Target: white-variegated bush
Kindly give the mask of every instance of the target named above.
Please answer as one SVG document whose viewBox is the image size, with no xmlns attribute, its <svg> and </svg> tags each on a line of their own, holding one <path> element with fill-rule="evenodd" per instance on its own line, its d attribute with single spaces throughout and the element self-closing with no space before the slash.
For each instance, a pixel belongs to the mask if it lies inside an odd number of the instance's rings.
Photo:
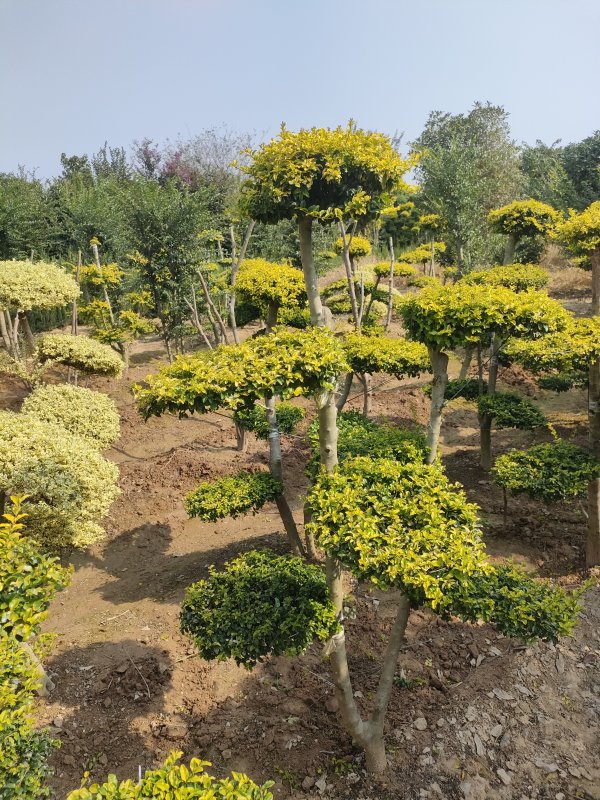
<svg viewBox="0 0 600 800">
<path fill-rule="evenodd" d="M 79 297 L 80 291 L 76 281 L 59 267 L 53 264 L 42 262 L 32 263 L 28 261 L 0 261 L 0 307 L 29 311 L 33 309 L 49 309 L 67 305 Z"/>
</svg>

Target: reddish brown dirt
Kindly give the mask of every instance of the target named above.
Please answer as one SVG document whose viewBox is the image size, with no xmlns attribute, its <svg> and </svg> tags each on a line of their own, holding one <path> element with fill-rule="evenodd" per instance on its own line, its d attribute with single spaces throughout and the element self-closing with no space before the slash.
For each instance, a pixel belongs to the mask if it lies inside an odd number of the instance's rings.
<svg viewBox="0 0 600 800">
<path fill-rule="evenodd" d="M 45 629 L 58 633 L 49 668 L 57 688 L 38 708 L 40 724 L 50 724 L 63 745 L 53 759 L 56 773 L 52 783 L 58 799 L 77 786 L 85 768 L 97 779 L 110 770 L 125 778 L 157 763 L 173 748 L 213 761 L 215 773 L 244 770 L 259 782 L 274 778 L 276 798 L 352 798 L 356 800 L 434 797 L 451 798 L 586 798 L 599 797 L 600 598 L 596 589 L 590 592 L 585 616 L 574 637 L 554 648 L 541 644 L 528 649 L 497 634 L 492 628 L 439 620 L 426 612 L 411 615 L 386 728 L 391 765 L 384 779 L 372 780 L 364 771 L 362 758 L 338 723 L 328 667 L 316 645 L 298 660 L 272 659 L 250 673 L 230 663 L 204 663 L 178 629 L 178 611 L 185 587 L 206 575 L 210 564 L 220 565 L 245 549 L 270 547 L 282 552 L 288 549 L 275 508 L 235 520 L 206 524 L 186 518 L 181 499 L 200 479 L 266 463 L 265 445 L 251 438 L 246 454 L 236 452 L 234 430 L 226 413 L 182 420 L 167 416 L 144 423 L 136 413 L 129 387 L 157 369 L 164 356 L 158 342 L 147 342 L 136 350 L 128 377 L 120 381 L 94 380 L 90 383 L 116 400 L 123 418 L 121 439 L 107 455 L 120 465 L 122 495 L 111 510 L 105 541 L 89 551 L 73 555 L 75 571 L 71 585 L 53 604 Z M 494 557 L 513 557 L 569 586 L 581 582 L 584 524 L 577 505 L 549 508 L 519 499 L 510 501 L 508 526 L 502 526 L 502 496 L 477 466 L 477 417 L 469 403 L 452 401 L 444 420 L 444 459 L 449 472 L 481 506 L 489 549 Z M 376 683 L 379 660 L 393 609 L 393 599 L 362 586 L 353 588 L 356 619 L 349 624 L 351 668 L 360 705 L 367 708 Z M 425 422 L 429 406 L 418 381 L 376 379 L 373 415 L 406 426 Z M 585 398 L 579 391 L 557 396 L 536 392 L 561 434 L 578 440 L 585 435 Z M 302 516 L 306 448 L 302 438 L 287 438 L 284 454 L 291 504 L 299 522 Z M 533 434 L 508 431 L 494 433 L 495 452 L 534 441 Z M 16 406 L 21 390 L 7 384 L 3 405 Z M 416 730 L 413 723 L 420 716 L 428 722 L 426 730 Z M 360 409 L 362 400 L 357 393 L 348 406 Z M 505 770 L 510 784 L 504 785 L 496 770 Z M 507 386 L 522 382 L 506 374 Z"/>
</svg>

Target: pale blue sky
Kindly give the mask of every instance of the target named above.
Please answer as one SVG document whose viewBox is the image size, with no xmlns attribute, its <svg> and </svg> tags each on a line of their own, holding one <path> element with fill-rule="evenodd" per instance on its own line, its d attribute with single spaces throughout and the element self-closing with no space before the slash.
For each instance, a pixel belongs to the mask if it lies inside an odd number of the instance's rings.
<svg viewBox="0 0 600 800">
<path fill-rule="evenodd" d="M 405 131 L 406 141 L 418 136 L 430 110 L 466 111 L 476 99 L 501 104 L 509 111 L 513 137 L 519 141 L 578 141 L 600 127 L 600 89 L 598 59 L 600 0 L 265 0 L 0 0 L 0 171 L 13 171 L 20 163 L 46 177 L 60 172 L 59 153 L 94 152 L 104 143 L 129 146 L 134 138 L 171 139 L 224 123 L 235 130 L 276 133 L 282 120 L 291 128 L 316 125 L 333 126 L 353 117 L 361 126 L 390 133 Z"/>
</svg>

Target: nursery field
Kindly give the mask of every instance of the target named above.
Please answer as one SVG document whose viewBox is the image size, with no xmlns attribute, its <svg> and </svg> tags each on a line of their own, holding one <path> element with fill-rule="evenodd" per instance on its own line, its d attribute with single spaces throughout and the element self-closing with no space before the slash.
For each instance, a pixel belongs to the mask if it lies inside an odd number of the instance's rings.
<svg viewBox="0 0 600 800">
<path fill-rule="evenodd" d="M 424 610 L 411 614 L 386 724 L 392 766 L 381 779 L 366 775 L 361 757 L 339 725 L 331 675 L 318 643 L 299 659 L 271 658 L 250 673 L 231 662 L 207 662 L 198 657 L 191 641 L 178 633 L 178 615 L 185 588 L 239 553 L 264 546 L 283 553 L 288 547 L 275 506 L 257 515 L 206 523 L 188 518 L 181 501 L 184 494 L 205 479 L 267 463 L 264 445 L 251 436 L 246 453 L 236 451 L 234 428 L 227 412 L 183 419 L 168 415 L 143 422 L 134 404 L 130 386 L 158 369 L 166 357 L 159 341 L 150 337 L 136 344 L 124 379 L 89 378 L 84 383 L 114 398 L 121 416 L 121 437 L 107 454 L 119 466 L 122 494 L 110 511 L 105 541 L 71 557 L 76 569 L 70 586 L 53 601 L 45 628 L 58 634 L 47 668 L 57 687 L 48 699 L 38 701 L 38 724 L 49 725 L 63 743 L 51 760 L 56 772 L 50 782 L 59 797 L 78 786 L 84 769 L 99 779 L 109 770 L 126 777 L 161 761 L 174 748 L 211 761 L 216 775 L 242 770 L 259 782 L 274 778 L 276 798 L 482 798 L 599 798 L 600 591 L 593 589 L 586 596 L 585 611 L 573 637 L 526 647 L 497 633 L 491 626 L 444 621 Z M 581 581 L 585 522 L 577 502 L 550 506 L 521 498 L 510 498 L 506 528 L 503 523 L 501 491 L 478 468 L 478 420 L 472 404 L 457 399 L 448 406 L 442 433 L 442 456 L 450 478 L 461 482 L 482 510 L 487 548 L 494 559 L 513 558 L 571 589 Z M 365 584 L 347 586 L 359 613 L 346 626 L 358 705 L 370 703 L 383 644 L 395 614 L 394 593 L 382 593 Z M 523 371 L 512 367 L 500 373 L 500 386 L 536 396 L 560 435 L 576 442 L 586 439 L 586 397 L 581 389 L 558 395 L 540 390 Z M 377 376 L 371 417 L 409 428 L 427 421 L 430 403 L 421 388 L 428 378 L 398 380 Z M 301 522 L 308 450 L 302 430 L 282 441 L 289 496 L 297 522 Z M 494 442 L 497 452 L 543 440 L 539 432 L 497 431 Z M 22 395 L 17 385 L 4 384 L 2 406 L 17 409 Z M 362 393 L 354 386 L 347 408 L 360 408 Z"/>
</svg>

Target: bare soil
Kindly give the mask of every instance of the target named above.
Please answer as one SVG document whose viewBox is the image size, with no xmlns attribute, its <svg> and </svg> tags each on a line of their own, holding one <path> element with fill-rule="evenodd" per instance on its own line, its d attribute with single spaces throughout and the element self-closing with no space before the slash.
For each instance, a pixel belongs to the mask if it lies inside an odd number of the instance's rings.
<svg viewBox="0 0 600 800">
<path fill-rule="evenodd" d="M 107 539 L 87 552 L 75 553 L 73 582 L 54 602 L 45 628 L 58 634 L 48 667 L 57 689 L 38 705 L 40 725 L 48 725 L 63 744 L 53 759 L 56 798 L 79 786 L 84 769 L 97 779 L 111 771 L 126 778 L 157 764 L 173 749 L 213 761 L 213 772 L 245 771 L 257 781 L 275 779 L 275 798 L 347 798 L 380 800 L 402 798 L 600 798 L 600 590 L 588 591 L 585 612 L 574 636 L 555 646 L 540 644 L 528 647 L 498 635 L 491 626 L 442 621 L 427 612 L 412 613 L 386 726 L 391 766 L 382 780 L 366 776 L 362 757 L 338 723 L 328 666 L 316 645 L 299 659 L 272 658 L 250 673 L 229 662 L 205 663 L 178 630 L 179 605 L 186 587 L 206 575 L 210 564 L 221 565 L 245 549 L 269 547 L 284 553 L 288 547 L 274 506 L 256 515 L 210 524 L 188 519 L 181 503 L 185 493 L 205 478 L 267 463 L 265 445 L 251 437 L 247 453 L 236 452 L 233 424 L 226 413 L 181 420 L 169 415 L 144 423 L 135 410 L 130 386 L 156 370 L 165 357 L 159 342 L 149 341 L 137 346 L 127 378 L 118 381 L 95 379 L 88 384 L 113 396 L 122 415 L 122 438 L 107 454 L 120 466 L 122 494 L 107 519 Z M 513 558 L 567 586 L 577 586 L 583 578 L 584 517 L 576 504 L 550 508 L 524 499 L 510 499 L 508 525 L 503 524 L 501 493 L 479 469 L 477 420 L 472 404 L 453 400 L 446 412 L 443 429 L 444 460 L 449 472 L 480 505 L 489 550 L 494 558 Z M 356 617 L 349 625 L 350 664 L 360 705 L 367 708 L 376 684 L 380 657 L 394 612 L 394 598 L 358 585 L 353 589 Z M 426 422 L 429 402 L 419 387 L 426 381 L 397 381 L 377 378 L 372 414 L 406 427 Z M 561 435 L 583 442 L 586 428 L 585 397 L 581 391 L 558 396 L 540 391 L 521 374 L 505 372 L 505 386 L 519 385 L 537 396 Z M 301 436 L 285 439 L 284 460 L 292 508 L 301 522 L 307 448 Z M 546 433 L 494 432 L 495 452 L 542 439 Z M 3 406 L 17 407 L 21 394 L 17 384 L 3 385 Z M 362 408 L 358 388 L 348 407 Z"/>
</svg>

